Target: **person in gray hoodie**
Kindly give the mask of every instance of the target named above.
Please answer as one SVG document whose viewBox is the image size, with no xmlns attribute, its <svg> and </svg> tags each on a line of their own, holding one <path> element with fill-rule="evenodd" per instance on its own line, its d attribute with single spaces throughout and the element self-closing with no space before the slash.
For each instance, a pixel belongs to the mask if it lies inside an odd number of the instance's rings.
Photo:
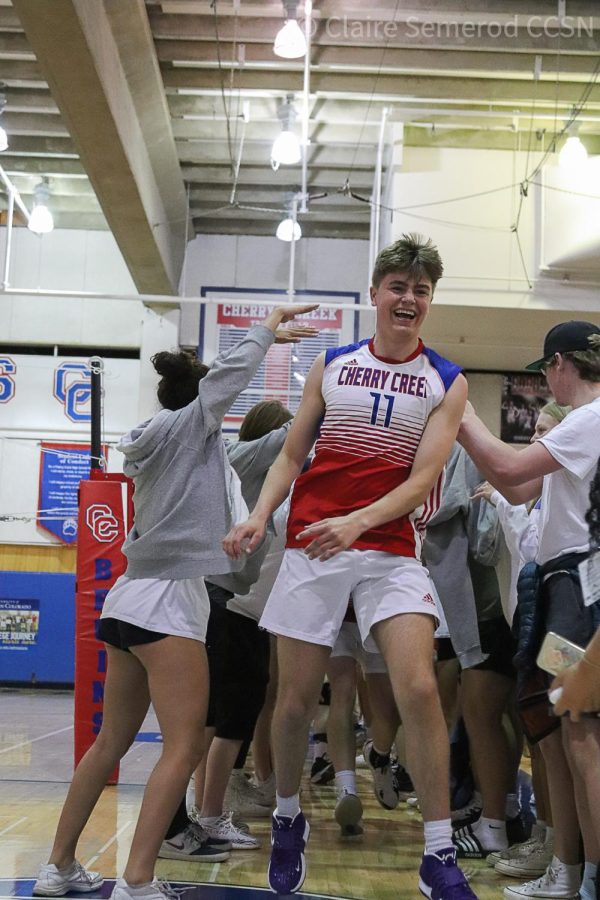
<svg viewBox="0 0 600 900">
<path fill-rule="evenodd" d="M 112 900 L 163 900 L 173 894 L 168 885 L 153 879 L 157 853 L 174 810 L 201 755 L 208 694 L 208 674 L 204 643 L 209 604 L 203 576 L 230 572 L 235 568 L 221 548 L 221 539 L 235 521 L 228 501 L 234 482 L 221 435 L 221 421 L 240 392 L 251 382 L 273 341 L 293 342 L 316 331 L 303 325 L 283 330 L 280 325 L 317 308 L 313 305 L 276 306 L 262 324 L 253 326 L 241 342 L 215 359 L 210 369 L 185 353 L 157 353 L 152 362 L 162 377 L 157 392 L 162 411 L 127 434 L 118 445 L 125 456 L 124 472 L 135 480 L 135 524 L 122 547 L 129 564 L 106 597 L 97 635 L 107 646 L 108 664 L 101 731 L 76 771 L 61 815 L 48 865 L 42 866 L 33 890 L 36 896 L 61 896 L 70 891 L 90 892 L 103 883 L 100 873 L 87 871 L 75 858 L 77 842 L 113 769 L 132 744 L 152 701 L 163 739 L 162 754 L 148 781 L 125 872 L 115 883 Z M 215 844 L 198 828 L 195 834 L 197 857 L 215 861 L 228 858 L 228 843 Z"/>
</svg>

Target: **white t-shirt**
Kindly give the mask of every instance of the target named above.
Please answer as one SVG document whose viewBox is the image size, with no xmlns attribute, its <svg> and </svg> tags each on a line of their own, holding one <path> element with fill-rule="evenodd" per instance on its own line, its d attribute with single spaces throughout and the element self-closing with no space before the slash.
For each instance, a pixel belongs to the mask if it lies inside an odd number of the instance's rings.
<svg viewBox="0 0 600 900">
<path fill-rule="evenodd" d="M 560 423 L 539 440 L 563 468 L 544 477 L 539 528 L 540 541 L 536 560 L 540 565 L 565 554 L 586 552 L 589 548 L 589 528 L 584 518 L 590 504 L 589 493 L 600 455 L 600 397 L 592 402 L 574 410 Z"/>
</svg>

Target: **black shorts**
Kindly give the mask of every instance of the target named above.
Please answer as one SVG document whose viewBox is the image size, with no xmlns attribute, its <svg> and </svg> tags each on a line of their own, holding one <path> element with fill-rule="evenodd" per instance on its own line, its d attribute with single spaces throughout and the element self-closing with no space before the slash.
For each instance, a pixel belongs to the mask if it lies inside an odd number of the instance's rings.
<svg viewBox="0 0 600 900">
<path fill-rule="evenodd" d="M 115 618 L 107 617 L 98 620 L 97 631 L 97 638 L 101 641 L 123 651 L 128 652 L 130 647 L 152 643 L 167 637 L 166 634 L 145 629 Z"/>
<path fill-rule="evenodd" d="M 206 638 L 206 648 L 209 666 L 210 684 L 210 696 L 207 717 L 207 726 L 215 728 L 217 737 L 233 740 L 251 740 L 256 722 L 264 703 L 269 677 L 269 664 L 270 646 L 268 633 L 260 629 L 256 621 L 224 608 L 220 603 L 211 598 L 211 609 Z"/>
<path fill-rule="evenodd" d="M 587 647 L 600 624 L 600 602 L 585 607 L 578 570 L 566 568 L 552 573 L 542 582 L 541 597 L 543 613 L 543 633 L 552 631 L 583 648 Z"/>
<path fill-rule="evenodd" d="M 491 671 L 505 676 L 512 679 L 516 678 L 516 671 L 513 665 L 512 660 L 516 649 L 510 628 L 503 616 L 494 619 L 478 623 L 480 641 L 482 652 L 488 654 L 487 660 L 469 668 L 476 671 Z M 437 658 L 439 662 L 457 658 L 449 638 L 439 639 L 437 646 Z"/>
<path fill-rule="evenodd" d="M 490 671 L 504 676 L 511 679 L 516 679 L 516 672 L 512 660 L 517 648 L 509 626 L 503 615 L 494 619 L 478 623 L 481 647 L 482 651 L 488 655 L 487 659 L 471 668 L 476 671 Z"/>
</svg>

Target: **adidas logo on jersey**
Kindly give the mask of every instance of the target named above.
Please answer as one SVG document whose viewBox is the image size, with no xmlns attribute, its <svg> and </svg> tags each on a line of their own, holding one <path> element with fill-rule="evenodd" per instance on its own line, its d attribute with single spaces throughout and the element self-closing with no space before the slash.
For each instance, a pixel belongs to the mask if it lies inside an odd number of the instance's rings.
<svg viewBox="0 0 600 900">
<path fill-rule="evenodd" d="M 347 366 L 357 366 L 359 365 L 357 360 L 355 359 L 353 359 L 346 363 Z"/>
</svg>

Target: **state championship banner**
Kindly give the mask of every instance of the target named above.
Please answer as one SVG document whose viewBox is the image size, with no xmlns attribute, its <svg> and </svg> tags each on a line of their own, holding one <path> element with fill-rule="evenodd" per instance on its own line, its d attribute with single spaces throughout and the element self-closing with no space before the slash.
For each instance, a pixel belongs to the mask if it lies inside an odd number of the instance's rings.
<svg viewBox="0 0 600 900">
<path fill-rule="evenodd" d="M 107 655 L 104 644 L 97 640 L 97 625 L 107 593 L 117 579 L 126 570 L 126 560 L 120 549 L 132 523 L 132 506 L 133 484 L 125 476 L 93 470 L 91 480 L 80 482 L 79 494 L 76 602 L 75 635 L 75 766 L 95 740 L 102 722 L 103 700 L 107 663 Z M 118 779 L 118 768 L 108 781 L 113 785 Z"/>
<path fill-rule="evenodd" d="M 330 308 L 322 307 L 298 317 L 298 321 L 318 328 L 316 336 L 293 345 L 273 345 L 248 387 L 237 398 L 224 420 L 224 432 L 236 432 L 245 415 L 258 401 L 276 399 L 295 412 L 300 402 L 306 377 L 315 359 L 322 352 L 357 339 L 358 315 L 353 311 L 331 308 L 332 303 L 359 303 L 360 294 L 349 292 L 298 290 L 294 300 L 303 303 L 328 303 Z M 246 334 L 249 328 L 264 321 L 272 307 L 262 302 L 263 298 L 271 300 L 280 295 L 283 303 L 287 298 L 286 292 L 273 289 L 256 289 L 236 287 L 202 287 L 201 295 L 222 300 L 218 307 L 210 306 L 201 310 L 198 356 L 203 359 L 205 347 L 216 347 L 219 354 L 231 350 Z"/>
</svg>

